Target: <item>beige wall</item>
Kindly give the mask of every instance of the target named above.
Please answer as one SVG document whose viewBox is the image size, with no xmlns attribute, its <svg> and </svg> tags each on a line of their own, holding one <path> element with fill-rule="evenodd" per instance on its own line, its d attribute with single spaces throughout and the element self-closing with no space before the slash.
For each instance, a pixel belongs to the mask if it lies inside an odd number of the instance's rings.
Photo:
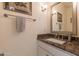
<svg viewBox="0 0 79 59">
<path fill-rule="evenodd" d="M 4 53 L 6 55 L 36 55 L 36 35 L 39 34 L 46 33 L 50 32 L 50 25 L 49 24 L 50 22 L 46 19 L 49 19 L 45 17 L 47 17 L 47 13 L 49 13 L 47 11 L 43 12 L 41 12 L 40 5 L 40 3 L 35 3 L 31 4 L 34 6 L 32 6 L 33 8 L 32 12 L 32 16 L 30 16 L 19 13 L 14 12 L 6 10 L 3 9 L 3 3 L 0 3 L 0 53 Z M 35 22 L 32 22 L 26 21 L 26 27 L 25 31 L 21 33 L 17 33 L 16 30 L 15 25 L 16 27 L 15 23 L 16 19 L 15 21 L 16 18 L 12 17 L 6 18 L 2 15 L 5 13 L 7 13 L 15 15 L 20 15 L 21 16 L 34 18 L 38 21 Z"/>
<path fill-rule="evenodd" d="M 37 18 L 36 24 L 37 26 L 37 33 L 39 34 L 43 34 L 51 32 L 50 31 L 50 10 L 49 6 L 46 8 L 48 9 L 43 12 L 41 10 L 41 3 L 37 3 L 40 4 L 36 7 L 38 7 L 38 11 L 36 16 Z"/>
<path fill-rule="evenodd" d="M 65 10 L 67 10 L 66 15 L 67 13 L 67 22 L 66 27 L 66 31 L 72 32 L 72 24 L 70 20 L 72 17 L 72 9 L 73 11 L 72 6 L 69 7 Z"/>
<path fill-rule="evenodd" d="M 77 35 L 79 38 L 79 2 L 77 2 Z"/>
</svg>

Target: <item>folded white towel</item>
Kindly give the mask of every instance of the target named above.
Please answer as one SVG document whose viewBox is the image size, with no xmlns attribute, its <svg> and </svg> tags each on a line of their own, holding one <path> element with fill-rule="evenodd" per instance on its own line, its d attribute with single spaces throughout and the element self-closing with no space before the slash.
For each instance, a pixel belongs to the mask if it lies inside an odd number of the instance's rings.
<svg viewBox="0 0 79 59">
<path fill-rule="evenodd" d="M 23 32 L 25 29 L 25 18 L 21 17 L 16 17 L 16 28 L 17 32 Z"/>
</svg>

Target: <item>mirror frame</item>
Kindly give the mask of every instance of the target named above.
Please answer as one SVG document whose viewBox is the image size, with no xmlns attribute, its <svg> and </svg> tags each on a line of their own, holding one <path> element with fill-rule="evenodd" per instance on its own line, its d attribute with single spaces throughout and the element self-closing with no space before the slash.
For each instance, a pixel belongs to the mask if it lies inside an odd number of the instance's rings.
<svg viewBox="0 0 79 59">
<path fill-rule="evenodd" d="M 73 35 L 77 35 L 77 3 L 75 2 L 71 2 L 73 3 L 73 7 L 72 18 L 72 27 L 73 25 L 72 29 L 72 33 Z M 58 2 L 54 3 L 52 6 L 51 4 L 50 11 L 50 17 L 51 21 L 50 19 L 51 25 L 50 23 L 51 27 L 51 33 L 57 32 L 59 31 L 52 31 L 52 7 L 53 7 L 58 4 L 63 3 L 61 2 Z M 62 32 L 63 32 L 63 31 L 62 30 Z"/>
</svg>

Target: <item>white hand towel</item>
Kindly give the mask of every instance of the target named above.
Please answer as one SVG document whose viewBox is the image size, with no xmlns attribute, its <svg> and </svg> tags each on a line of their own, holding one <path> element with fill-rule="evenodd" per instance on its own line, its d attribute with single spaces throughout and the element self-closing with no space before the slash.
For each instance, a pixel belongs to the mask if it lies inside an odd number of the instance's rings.
<svg viewBox="0 0 79 59">
<path fill-rule="evenodd" d="M 16 28 L 17 32 L 23 32 L 25 29 L 25 18 L 21 17 L 16 17 Z"/>
</svg>

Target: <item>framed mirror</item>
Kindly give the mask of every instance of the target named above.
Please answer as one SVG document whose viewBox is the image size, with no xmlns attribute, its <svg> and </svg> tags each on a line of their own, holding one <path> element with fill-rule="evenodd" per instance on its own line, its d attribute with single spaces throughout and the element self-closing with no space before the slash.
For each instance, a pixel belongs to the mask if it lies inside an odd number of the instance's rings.
<svg viewBox="0 0 79 59">
<path fill-rule="evenodd" d="M 77 13 L 76 9 L 77 11 L 76 7 L 76 3 L 70 2 L 58 2 L 54 4 L 51 6 L 51 32 L 57 32 L 66 33 L 70 33 L 76 35 L 77 33 L 77 16 L 76 13 L 77 15 L 76 11 Z"/>
</svg>

